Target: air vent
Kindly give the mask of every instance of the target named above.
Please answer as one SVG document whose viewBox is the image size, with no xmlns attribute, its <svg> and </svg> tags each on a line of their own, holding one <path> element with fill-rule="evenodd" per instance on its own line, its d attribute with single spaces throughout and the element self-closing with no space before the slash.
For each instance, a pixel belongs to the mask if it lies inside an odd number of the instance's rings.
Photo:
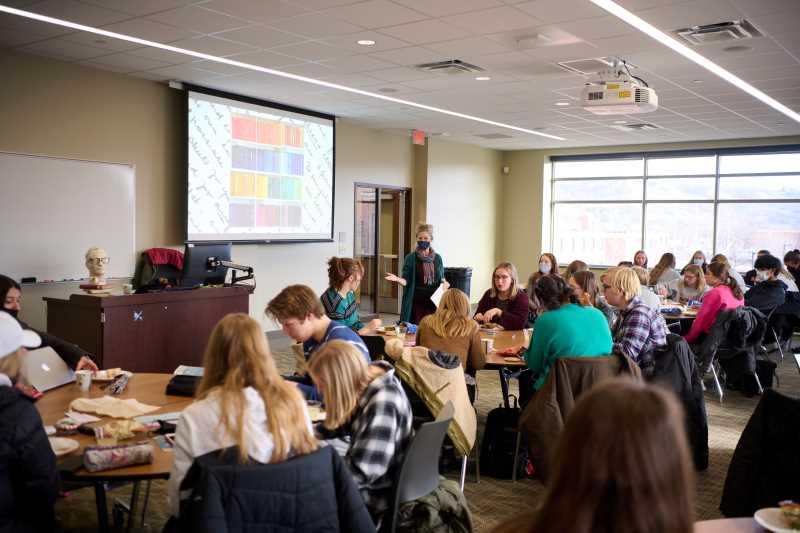
<svg viewBox="0 0 800 533">
<path fill-rule="evenodd" d="M 630 123 L 632 124 L 616 125 L 610 126 L 621 131 L 629 132 L 633 132 L 655 130 L 660 129 L 659 127 L 653 124 L 649 123 Z"/>
<path fill-rule="evenodd" d="M 458 59 L 450 59 L 437 62 L 421 64 L 415 66 L 416 69 L 428 72 L 451 75 L 455 74 L 476 73 L 484 72 L 483 68 L 465 62 Z"/>
<path fill-rule="evenodd" d="M 684 42 L 694 46 L 706 44 L 724 43 L 763 36 L 761 32 L 745 19 L 741 20 L 696 26 L 675 30 L 670 32 Z"/>
<path fill-rule="evenodd" d="M 509 135 L 498 133 L 489 133 L 487 134 L 475 134 L 476 137 L 478 137 L 489 140 L 506 139 L 510 139 L 514 137 Z"/>
</svg>

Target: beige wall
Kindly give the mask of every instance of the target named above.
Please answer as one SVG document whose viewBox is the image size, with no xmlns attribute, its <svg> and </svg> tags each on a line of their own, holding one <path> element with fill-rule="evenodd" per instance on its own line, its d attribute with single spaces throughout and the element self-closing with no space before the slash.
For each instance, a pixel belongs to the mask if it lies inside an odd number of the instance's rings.
<svg viewBox="0 0 800 533">
<path fill-rule="evenodd" d="M 471 300 L 475 302 L 479 300 L 484 290 L 489 287 L 491 275 L 498 258 L 496 236 L 502 233 L 499 226 L 502 201 L 501 154 L 494 150 L 433 139 L 428 141 L 427 214 L 427 221 L 434 225 L 434 248 L 442 254 L 445 266 L 458 267 L 472 266 L 473 270 Z"/>
<path fill-rule="evenodd" d="M 136 249 L 158 246 L 182 247 L 185 161 L 184 95 L 154 82 L 29 55 L 0 51 L 0 68 L 4 75 L 0 90 L 0 108 L 4 109 L 0 129 L 0 150 L 136 164 Z M 326 260 L 333 255 L 353 256 L 354 182 L 420 188 L 420 200 L 427 201 L 427 147 L 415 156 L 409 138 L 336 121 L 336 171 L 334 237 L 337 242 L 327 243 L 234 246 L 233 261 L 254 266 L 258 285 L 250 301 L 251 315 L 262 321 L 265 331 L 276 327 L 261 314 L 268 300 L 287 284 L 305 283 L 320 291 L 327 286 Z M 478 209 L 479 228 L 473 243 L 481 273 L 494 261 L 494 237 L 498 196 L 495 181 L 500 158 L 499 152 L 444 143 L 435 156 L 436 174 L 444 189 L 455 188 L 454 205 Z M 78 290 L 74 283 L 26 286 L 23 317 L 35 327 L 45 328 L 43 295 L 65 296 Z M 451 242 L 444 253 L 449 265 L 472 265 L 472 249 L 461 245 L 463 234 L 443 216 L 450 202 L 433 202 L 442 217 L 437 243 Z M 345 242 L 338 242 L 340 231 L 345 233 Z"/>
<path fill-rule="evenodd" d="M 790 144 L 800 144 L 800 136 L 683 143 L 645 144 L 573 149 L 508 151 L 503 153 L 503 165 L 510 166 L 510 173 L 504 177 L 502 194 L 505 199 L 501 222 L 504 232 L 498 239 L 500 244 L 500 256 L 515 263 L 520 271 L 520 277 L 525 277 L 537 268 L 539 254 L 549 248 L 549 185 L 544 178 L 549 175 L 549 157 L 556 155 L 601 154 L 608 153 L 742 147 Z M 560 262 L 569 262 L 572 258 L 558 258 Z"/>
</svg>

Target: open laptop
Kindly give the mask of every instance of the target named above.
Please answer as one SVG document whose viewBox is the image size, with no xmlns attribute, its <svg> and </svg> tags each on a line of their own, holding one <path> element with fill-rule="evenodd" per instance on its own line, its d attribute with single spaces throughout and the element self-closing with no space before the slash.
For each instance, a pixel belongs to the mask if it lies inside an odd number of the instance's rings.
<svg viewBox="0 0 800 533">
<path fill-rule="evenodd" d="M 40 392 L 44 392 L 71 382 L 75 381 L 74 373 L 54 350 L 50 346 L 29 351 L 22 356 L 21 374 L 26 382 L 34 387 Z"/>
</svg>

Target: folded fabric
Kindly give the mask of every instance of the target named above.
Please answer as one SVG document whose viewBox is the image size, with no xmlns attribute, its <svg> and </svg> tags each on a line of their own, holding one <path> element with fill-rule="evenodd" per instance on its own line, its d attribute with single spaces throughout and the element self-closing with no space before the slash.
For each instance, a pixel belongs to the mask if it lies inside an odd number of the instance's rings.
<svg viewBox="0 0 800 533">
<path fill-rule="evenodd" d="M 72 401 L 70 405 L 70 409 L 81 412 L 97 414 L 97 415 L 123 419 L 132 418 L 152 412 L 161 408 L 141 403 L 134 399 L 124 399 L 114 398 L 110 396 L 104 396 L 99 398 L 79 398 Z"/>
</svg>

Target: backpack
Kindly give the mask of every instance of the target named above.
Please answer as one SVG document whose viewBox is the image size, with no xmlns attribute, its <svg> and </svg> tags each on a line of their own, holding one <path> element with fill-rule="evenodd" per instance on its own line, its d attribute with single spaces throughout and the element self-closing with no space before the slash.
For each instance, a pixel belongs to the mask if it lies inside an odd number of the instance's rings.
<svg viewBox="0 0 800 533">
<path fill-rule="evenodd" d="M 480 457 L 481 472 L 492 477 L 502 479 L 508 479 L 512 477 L 520 411 L 516 397 L 512 396 L 513 400 L 513 407 L 508 408 L 500 406 L 491 410 L 488 414 L 481 444 Z M 520 461 L 523 466 L 526 461 Z"/>
<path fill-rule="evenodd" d="M 136 266 L 134 276 L 132 282 L 134 289 L 149 287 L 178 286 L 182 272 L 177 268 L 170 264 L 157 264 L 153 263 L 147 251 L 143 251 L 140 256 Z"/>
</svg>

